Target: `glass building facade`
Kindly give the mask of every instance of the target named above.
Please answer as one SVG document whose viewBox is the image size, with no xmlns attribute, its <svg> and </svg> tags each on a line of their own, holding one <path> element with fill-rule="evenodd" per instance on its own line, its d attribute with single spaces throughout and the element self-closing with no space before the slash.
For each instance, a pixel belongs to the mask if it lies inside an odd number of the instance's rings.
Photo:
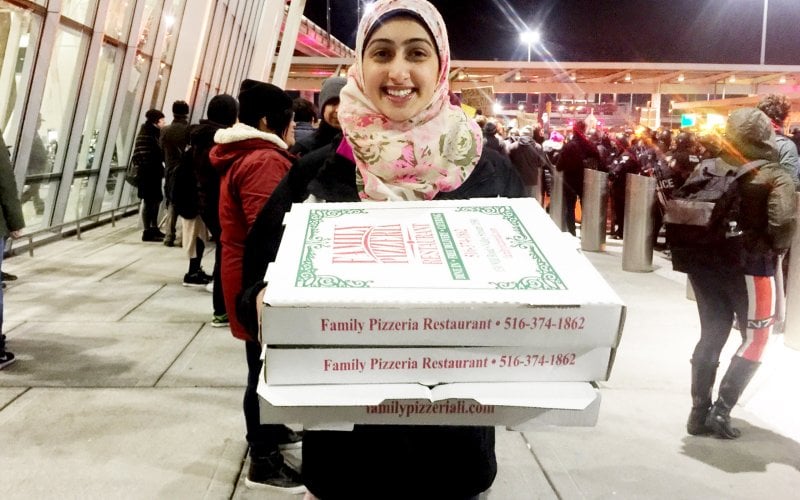
<svg viewBox="0 0 800 500">
<path fill-rule="evenodd" d="M 248 69 L 257 23 L 264 2 L 249 0 L 0 0 L 0 131 L 10 153 L 20 195 L 28 233 L 68 226 L 72 222 L 94 217 L 101 219 L 112 209 L 135 211 L 139 205 L 135 189 L 123 180 L 138 129 L 148 108 L 160 108 L 171 122 L 171 102 L 180 98 L 190 103 L 192 123 L 205 115 L 206 102 L 219 92 L 233 93 Z"/>
</svg>

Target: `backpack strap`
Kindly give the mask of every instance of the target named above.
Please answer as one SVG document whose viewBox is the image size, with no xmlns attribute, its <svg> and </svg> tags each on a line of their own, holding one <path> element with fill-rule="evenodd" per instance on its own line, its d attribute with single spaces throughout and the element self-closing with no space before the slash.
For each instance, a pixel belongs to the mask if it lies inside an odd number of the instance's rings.
<svg viewBox="0 0 800 500">
<path fill-rule="evenodd" d="M 768 160 L 761 159 L 749 162 L 741 166 L 736 173 L 735 177 L 736 181 L 748 173 L 767 164 L 772 163 Z"/>
</svg>

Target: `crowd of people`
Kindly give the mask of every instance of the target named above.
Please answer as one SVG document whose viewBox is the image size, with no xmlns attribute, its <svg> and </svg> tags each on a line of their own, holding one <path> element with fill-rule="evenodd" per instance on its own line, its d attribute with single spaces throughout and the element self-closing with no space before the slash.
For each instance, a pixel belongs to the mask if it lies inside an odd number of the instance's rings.
<svg viewBox="0 0 800 500">
<path fill-rule="evenodd" d="M 497 471 L 493 426 L 355 426 L 352 431 L 295 431 L 284 425 L 261 425 L 256 387 L 261 370 L 260 309 L 265 268 L 275 257 L 282 235 L 282 220 L 292 203 L 461 199 L 481 197 L 536 197 L 547 200 L 555 171 L 564 176 L 565 229 L 576 235 L 575 205 L 582 198 L 584 169 L 608 171 L 613 214 L 608 226 L 613 238 L 624 235 L 625 182 L 628 174 L 655 176 L 661 200 L 670 199 L 705 159 L 731 171 L 754 159 L 765 161 L 740 183 L 748 215 L 740 221 L 745 243 L 736 265 L 676 256 L 695 289 L 702 330 L 692 360 L 692 407 L 686 431 L 733 439 L 739 432 L 730 425 L 729 413 L 757 366 L 774 316 L 776 257 L 786 251 L 794 226 L 794 192 L 800 170 L 796 144 L 781 134 L 789 103 L 779 96 L 768 96 L 757 109 L 738 110 L 731 116 L 725 136 L 697 136 L 691 132 L 641 129 L 612 133 L 597 129 L 595 120 L 579 120 L 566 135 L 553 131 L 546 135 L 541 125 L 515 128 L 485 117 L 469 118 L 449 91 L 450 57 L 446 26 L 437 10 L 425 0 L 379 0 L 358 24 L 355 62 L 345 78 L 331 77 L 322 84 L 318 105 L 289 95 L 276 85 L 249 79 L 241 83 L 237 98 L 223 93 L 209 100 L 206 118 L 190 125 L 188 103 L 175 101 L 169 126 L 161 110 L 148 110 L 135 142 L 132 161 L 138 165 L 137 192 L 141 201 L 142 241 L 174 246 L 179 239 L 189 259 L 184 286 L 208 286 L 213 292 L 213 326 L 229 326 L 233 336 L 244 342 L 248 374 L 243 404 L 250 461 L 246 485 L 295 493 L 307 491 L 307 498 L 415 498 L 421 490 L 430 498 L 473 499 L 491 486 Z M 23 224 L 16 189 L 4 156 L 0 156 L 1 236 L 18 235 Z M 716 402 L 711 397 L 721 350 L 736 317 L 743 341 L 721 383 Z M 216 242 L 213 276 L 207 275 L 200 265 L 208 239 Z M 282 450 L 302 444 L 302 473 L 283 460 Z M 10 362 L 0 333 L 0 368 Z M 157 219 L 163 201 L 167 206 L 165 222 Z M 183 237 L 175 232 L 180 217 Z M 2 293 L 0 289 L 0 327 L 2 323 Z"/>
</svg>

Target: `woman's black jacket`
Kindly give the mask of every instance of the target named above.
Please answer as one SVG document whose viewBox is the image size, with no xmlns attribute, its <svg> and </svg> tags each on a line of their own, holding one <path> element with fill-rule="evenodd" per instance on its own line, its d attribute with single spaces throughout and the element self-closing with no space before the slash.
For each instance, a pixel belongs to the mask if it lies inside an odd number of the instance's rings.
<svg viewBox="0 0 800 500">
<path fill-rule="evenodd" d="M 494 427 L 452 426 L 382 426 L 356 425 L 352 432 L 324 431 L 305 432 L 303 448 L 303 479 L 309 490 L 322 499 L 355 498 L 419 498 L 421 494 L 431 498 L 468 498 L 488 489 L 497 474 Z M 295 164 L 270 197 L 248 235 L 243 264 L 243 293 L 239 298 L 239 316 L 252 333 L 256 333 L 256 296 L 263 287 L 263 279 L 268 262 L 274 261 L 281 238 L 283 217 L 292 204 L 304 201 L 310 194 L 328 202 L 351 202 L 359 200 L 355 184 L 355 164 L 334 153 L 334 146 L 306 154 Z M 523 197 L 524 188 L 516 170 L 507 158 L 485 147 L 483 153 L 473 172 L 457 190 L 436 195 L 437 200 L 495 197 Z"/>
</svg>

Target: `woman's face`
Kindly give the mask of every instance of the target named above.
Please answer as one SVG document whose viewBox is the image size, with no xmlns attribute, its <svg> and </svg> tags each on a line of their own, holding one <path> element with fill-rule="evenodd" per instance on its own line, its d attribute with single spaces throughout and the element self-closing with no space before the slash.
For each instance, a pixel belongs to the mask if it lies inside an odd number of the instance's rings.
<svg viewBox="0 0 800 500">
<path fill-rule="evenodd" d="M 415 116 L 429 104 L 437 84 L 439 75 L 439 64 L 436 46 L 425 28 L 414 20 L 403 18 L 390 20 L 375 30 L 366 45 L 363 57 L 363 75 L 366 95 L 381 113 L 393 121 L 405 121 Z"/>
</svg>

